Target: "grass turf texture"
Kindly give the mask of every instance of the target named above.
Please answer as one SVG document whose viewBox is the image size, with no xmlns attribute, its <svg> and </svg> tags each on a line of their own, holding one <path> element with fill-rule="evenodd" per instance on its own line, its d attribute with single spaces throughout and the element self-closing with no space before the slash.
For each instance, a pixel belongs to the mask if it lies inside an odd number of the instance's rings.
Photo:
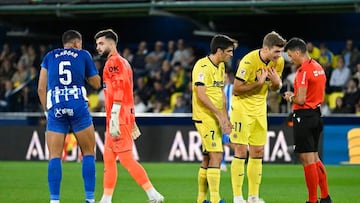
<svg viewBox="0 0 360 203">
<path fill-rule="evenodd" d="M 28 162 L 0 161 L 0 202 L 25 203 L 45 203 L 49 202 L 49 195 L 47 183 L 47 162 Z M 199 163 L 142 163 L 154 185 L 165 197 L 165 203 L 192 203 L 196 202 L 197 186 L 197 175 Z M 264 164 L 263 169 L 263 176 L 260 195 L 267 203 L 302 203 L 306 201 L 307 194 L 301 165 L 291 164 L 286 165 Z M 328 175 L 329 189 L 334 202 L 337 203 L 359 203 L 360 179 L 360 166 L 348 165 L 344 166 L 326 165 Z M 63 177 L 61 187 L 61 203 L 83 203 L 84 199 L 83 184 L 81 174 L 81 163 L 67 162 L 63 164 Z M 143 203 L 147 202 L 146 194 L 142 190 L 122 167 L 118 164 L 118 179 L 113 199 L 113 203 Z M 221 173 L 221 195 L 228 203 L 232 203 L 232 193 L 231 186 L 230 171 Z M 103 164 L 97 161 L 96 199 L 98 202 L 102 194 Z M 245 196 L 247 196 L 247 179 L 245 179 L 243 191 Z"/>
</svg>

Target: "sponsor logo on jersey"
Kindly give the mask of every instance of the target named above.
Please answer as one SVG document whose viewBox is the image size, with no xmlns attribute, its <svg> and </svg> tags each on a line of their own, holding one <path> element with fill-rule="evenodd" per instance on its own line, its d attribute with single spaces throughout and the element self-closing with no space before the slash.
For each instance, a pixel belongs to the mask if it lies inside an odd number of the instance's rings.
<svg viewBox="0 0 360 203">
<path fill-rule="evenodd" d="M 320 75 L 324 75 L 325 74 L 324 70 L 314 70 L 313 73 L 315 77 L 319 76 Z"/>
<path fill-rule="evenodd" d="M 221 87 L 224 86 L 224 81 L 214 81 L 213 84 L 213 86 L 217 87 Z"/>
<path fill-rule="evenodd" d="M 109 72 L 118 72 L 119 71 L 119 67 L 115 66 L 111 66 L 110 68 L 109 66 Z"/>
</svg>

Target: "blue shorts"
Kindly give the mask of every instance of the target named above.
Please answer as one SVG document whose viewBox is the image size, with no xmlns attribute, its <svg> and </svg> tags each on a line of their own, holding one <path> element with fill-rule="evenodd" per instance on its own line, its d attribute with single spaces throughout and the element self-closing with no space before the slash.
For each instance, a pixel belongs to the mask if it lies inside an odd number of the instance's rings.
<svg viewBox="0 0 360 203">
<path fill-rule="evenodd" d="M 53 105 L 51 109 L 48 110 L 47 126 L 47 130 L 66 134 L 71 130 L 73 132 L 77 132 L 82 130 L 88 127 L 93 124 L 92 122 L 92 118 L 88 109 L 88 103 L 83 100 L 72 100 L 72 101 L 60 103 Z"/>
</svg>

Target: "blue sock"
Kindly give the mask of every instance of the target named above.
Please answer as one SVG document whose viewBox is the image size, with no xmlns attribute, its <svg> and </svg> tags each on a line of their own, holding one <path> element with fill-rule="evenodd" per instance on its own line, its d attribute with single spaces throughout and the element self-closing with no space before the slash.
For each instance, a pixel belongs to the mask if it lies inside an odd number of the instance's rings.
<svg viewBox="0 0 360 203">
<path fill-rule="evenodd" d="M 60 198 L 60 185 L 62 177 L 62 172 L 61 159 L 59 158 L 54 158 L 50 160 L 49 159 L 48 168 L 48 185 L 50 193 L 50 200 L 59 200 Z"/>
<path fill-rule="evenodd" d="M 230 136 L 227 134 L 223 134 L 222 137 L 222 142 L 223 144 L 227 144 L 230 143 Z M 223 152 L 222 157 L 221 165 L 222 164 L 226 164 L 225 157 L 225 152 Z"/>
<path fill-rule="evenodd" d="M 84 197 L 88 200 L 94 199 L 95 184 L 96 180 L 95 167 L 95 157 L 92 155 L 87 155 L 83 157 L 82 164 L 82 174 L 84 182 L 85 194 L 86 196 Z"/>
<path fill-rule="evenodd" d="M 225 157 L 225 152 L 223 152 L 222 155 L 222 159 L 221 164 L 225 165 L 226 164 Z"/>
</svg>

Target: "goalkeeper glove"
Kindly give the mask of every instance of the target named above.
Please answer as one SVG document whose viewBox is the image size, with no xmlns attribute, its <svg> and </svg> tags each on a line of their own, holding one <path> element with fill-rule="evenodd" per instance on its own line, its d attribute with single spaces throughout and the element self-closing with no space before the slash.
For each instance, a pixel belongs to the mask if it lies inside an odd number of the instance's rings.
<svg viewBox="0 0 360 203">
<path fill-rule="evenodd" d="M 110 121 L 109 126 L 110 124 L 110 134 L 112 137 L 116 137 L 120 135 L 121 134 L 119 126 L 119 117 L 121 106 L 120 104 L 116 104 L 114 103 L 112 107 Z"/>
<path fill-rule="evenodd" d="M 136 140 L 141 134 L 141 133 L 135 121 L 134 126 L 132 132 L 132 136 L 133 140 Z"/>
</svg>

